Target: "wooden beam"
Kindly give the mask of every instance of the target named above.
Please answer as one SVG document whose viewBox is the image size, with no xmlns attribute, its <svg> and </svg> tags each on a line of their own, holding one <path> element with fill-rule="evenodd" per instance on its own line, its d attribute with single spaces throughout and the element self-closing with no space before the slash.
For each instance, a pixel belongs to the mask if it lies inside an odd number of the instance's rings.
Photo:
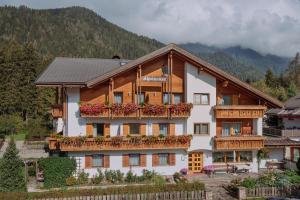
<svg viewBox="0 0 300 200">
<path fill-rule="evenodd" d="M 169 103 L 171 104 L 173 103 L 172 92 L 173 87 L 172 89 L 172 83 L 173 69 L 173 51 L 171 51 L 170 54 L 170 71 L 169 75 L 170 81 L 170 88 L 169 99 Z"/>
</svg>

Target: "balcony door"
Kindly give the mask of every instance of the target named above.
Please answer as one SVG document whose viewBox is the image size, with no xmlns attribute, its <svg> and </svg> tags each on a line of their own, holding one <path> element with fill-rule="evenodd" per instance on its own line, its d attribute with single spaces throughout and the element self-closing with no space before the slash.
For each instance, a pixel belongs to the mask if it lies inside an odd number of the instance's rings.
<svg viewBox="0 0 300 200">
<path fill-rule="evenodd" d="M 222 136 L 236 136 L 241 134 L 241 123 L 239 122 L 223 122 L 222 125 Z"/>
<path fill-rule="evenodd" d="M 104 136 L 104 124 L 100 123 L 94 124 L 94 128 L 93 126 L 94 129 L 93 134 L 95 137 L 100 136 Z"/>
</svg>

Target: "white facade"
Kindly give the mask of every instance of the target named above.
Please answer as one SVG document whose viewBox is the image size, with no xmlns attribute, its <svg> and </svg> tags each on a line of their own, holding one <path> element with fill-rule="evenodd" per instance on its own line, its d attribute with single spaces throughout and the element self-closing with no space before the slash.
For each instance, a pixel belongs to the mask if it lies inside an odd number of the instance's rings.
<svg viewBox="0 0 300 200">
<path fill-rule="evenodd" d="M 287 129 L 300 128 L 300 118 L 292 118 L 294 119 L 283 118 L 283 120 L 284 128 Z"/>
</svg>

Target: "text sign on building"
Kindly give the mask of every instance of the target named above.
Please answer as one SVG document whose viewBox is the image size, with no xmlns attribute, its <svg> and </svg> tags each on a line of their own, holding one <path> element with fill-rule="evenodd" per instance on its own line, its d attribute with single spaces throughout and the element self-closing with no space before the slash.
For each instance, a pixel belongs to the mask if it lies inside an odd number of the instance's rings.
<svg viewBox="0 0 300 200">
<path fill-rule="evenodd" d="M 167 77 L 161 76 L 162 77 L 149 76 L 146 76 L 142 77 L 143 82 L 144 81 L 151 82 L 166 82 L 167 81 Z"/>
</svg>

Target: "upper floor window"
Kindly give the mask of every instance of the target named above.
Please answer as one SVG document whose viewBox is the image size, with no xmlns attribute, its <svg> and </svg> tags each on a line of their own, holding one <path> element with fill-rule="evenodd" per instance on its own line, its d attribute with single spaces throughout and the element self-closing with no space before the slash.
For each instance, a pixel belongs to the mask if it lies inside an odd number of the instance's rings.
<svg viewBox="0 0 300 200">
<path fill-rule="evenodd" d="M 194 124 L 194 134 L 209 134 L 209 124 L 207 123 L 198 123 Z"/>
<path fill-rule="evenodd" d="M 220 105 L 231 105 L 232 103 L 232 96 L 230 95 L 222 95 L 221 102 L 220 100 Z"/>
<path fill-rule="evenodd" d="M 138 135 L 140 132 L 140 124 L 136 123 L 133 123 L 129 124 L 129 133 L 132 135 Z"/>
<path fill-rule="evenodd" d="M 226 136 L 237 135 L 241 134 L 241 123 L 239 122 L 224 122 L 222 125 L 222 136 Z"/>
<path fill-rule="evenodd" d="M 143 92 L 141 93 L 137 93 L 136 96 L 136 102 L 140 103 L 141 104 L 145 103 L 145 93 Z"/>
<path fill-rule="evenodd" d="M 92 155 L 92 167 L 103 167 L 104 165 L 104 158 L 103 160 L 104 156 L 101 154 L 94 154 L 96 155 Z"/>
<path fill-rule="evenodd" d="M 194 93 L 194 104 L 197 105 L 209 105 L 209 94 L 205 93 Z"/>
<path fill-rule="evenodd" d="M 174 96 L 174 104 L 178 104 L 182 102 L 182 94 L 179 93 L 175 93 Z"/>
<path fill-rule="evenodd" d="M 132 166 L 139 166 L 140 164 L 140 154 L 129 154 L 129 165 Z"/>
<path fill-rule="evenodd" d="M 164 123 L 163 124 L 159 124 L 159 131 L 160 135 L 162 135 L 167 136 L 168 132 L 168 124 Z"/>
<path fill-rule="evenodd" d="M 114 95 L 114 103 L 119 103 L 120 105 L 123 101 L 123 93 L 121 92 L 115 92 Z"/>
<path fill-rule="evenodd" d="M 164 75 L 168 75 L 169 73 L 169 67 L 167 66 L 163 66 L 162 69 L 162 71 Z"/>
<path fill-rule="evenodd" d="M 97 124 L 93 124 L 93 128 L 94 134 L 92 135 L 97 136 L 104 136 L 104 124 L 96 123 Z"/>
<path fill-rule="evenodd" d="M 169 104 L 170 100 L 170 96 L 169 93 L 163 93 L 163 104 Z"/>
</svg>

